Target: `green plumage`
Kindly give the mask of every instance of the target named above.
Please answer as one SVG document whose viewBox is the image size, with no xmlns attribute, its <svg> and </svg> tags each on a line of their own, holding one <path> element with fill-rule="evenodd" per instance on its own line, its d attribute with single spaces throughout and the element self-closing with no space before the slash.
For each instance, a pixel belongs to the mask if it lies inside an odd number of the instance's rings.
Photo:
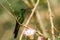
<svg viewBox="0 0 60 40">
<path fill-rule="evenodd" d="M 20 23 L 21 25 L 24 21 L 24 15 L 26 10 L 25 9 L 21 9 L 19 13 L 16 14 L 18 15 L 16 15 L 18 20 Z M 20 26 L 18 22 L 16 20 L 16 27 L 15 25 L 14 35 L 15 33 L 14 38 L 16 38 L 17 37 Z"/>
<path fill-rule="evenodd" d="M 18 21 L 22 24 L 24 20 L 24 15 L 26 10 L 25 9 L 21 9 L 19 13 L 19 17 L 18 15 L 19 19 Z"/>
</svg>

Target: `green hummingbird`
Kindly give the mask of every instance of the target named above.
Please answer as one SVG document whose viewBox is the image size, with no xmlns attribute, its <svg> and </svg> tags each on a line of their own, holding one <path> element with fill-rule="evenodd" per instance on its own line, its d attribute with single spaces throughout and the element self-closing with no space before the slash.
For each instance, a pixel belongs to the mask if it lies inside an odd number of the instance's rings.
<svg viewBox="0 0 60 40">
<path fill-rule="evenodd" d="M 16 14 L 17 18 L 18 19 L 20 20 L 18 20 L 20 23 L 21 24 L 23 23 L 25 18 L 24 17 L 24 16 L 26 9 L 20 9 L 20 12 L 16 13 L 17 15 Z M 18 32 L 21 25 L 20 26 L 19 24 L 16 20 L 16 24 L 14 32 L 14 38 L 17 38 Z"/>
</svg>

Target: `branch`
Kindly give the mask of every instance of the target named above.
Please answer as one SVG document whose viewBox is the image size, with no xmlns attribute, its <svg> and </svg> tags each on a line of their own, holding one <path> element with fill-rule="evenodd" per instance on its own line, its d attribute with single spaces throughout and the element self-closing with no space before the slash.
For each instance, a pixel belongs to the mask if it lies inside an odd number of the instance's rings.
<svg viewBox="0 0 60 40">
<path fill-rule="evenodd" d="M 37 2 L 32 10 L 32 12 L 27 21 L 25 25 L 26 26 L 29 24 L 30 20 L 32 17 L 39 3 L 39 0 L 37 0 Z M 21 40 L 23 35 L 23 33 L 26 29 L 25 27 L 20 36 L 20 39 L 18 40 Z"/>
<path fill-rule="evenodd" d="M 43 33 L 43 36 L 46 38 L 48 38 L 48 35 L 45 28 L 42 20 L 40 15 L 38 11 L 36 11 L 36 17 L 41 29 Z"/>
<path fill-rule="evenodd" d="M 12 7 L 11 2 L 10 4 L 8 0 L 5 0 L 9 6 L 12 11 L 14 12 L 14 9 Z"/>
<path fill-rule="evenodd" d="M 0 4 L 5 10 L 9 12 L 10 15 L 14 18 L 15 18 L 16 21 L 17 17 L 16 19 L 15 16 L 5 7 L 4 6 L 1 2 Z"/>
<path fill-rule="evenodd" d="M 48 36 L 47 31 L 46 33 L 45 28 L 42 20 L 39 12 L 37 8 L 35 15 L 36 13 L 36 17 L 41 29 L 42 29 L 43 35 L 43 36 L 47 38 Z M 31 0 L 32 4 L 35 5 L 35 4 L 34 0 Z"/>
<path fill-rule="evenodd" d="M 28 25 L 30 20 L 32 17 L 39 3 L 39 0 L 37 0 L 37 2 L 32 10 L 32 12 L 25 25 Z"/>
<path fill-rule="evenodd" d="M 54 26 L 53 21 L 52 10 L 51 11 L 49 0 L 47 0 L 48 8 L 50 14 L 50 18 L 51 28 L 52 36 L 52 40 L 55 40 L 54 31 Z"/>
</svg>

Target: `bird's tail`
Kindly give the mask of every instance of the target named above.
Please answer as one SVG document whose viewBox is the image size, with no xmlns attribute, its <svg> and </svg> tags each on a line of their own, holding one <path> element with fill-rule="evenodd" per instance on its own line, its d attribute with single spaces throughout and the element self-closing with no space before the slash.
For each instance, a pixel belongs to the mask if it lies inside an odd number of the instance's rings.
<svg viewBox="0 0 60 40">
<path fill-rule="evenodd" d="M 16 24 L 14 32 L 14 38 L 17 38 L 18 33 L 20 26 L 18 22 L 16 20 Z"/>
</svg>

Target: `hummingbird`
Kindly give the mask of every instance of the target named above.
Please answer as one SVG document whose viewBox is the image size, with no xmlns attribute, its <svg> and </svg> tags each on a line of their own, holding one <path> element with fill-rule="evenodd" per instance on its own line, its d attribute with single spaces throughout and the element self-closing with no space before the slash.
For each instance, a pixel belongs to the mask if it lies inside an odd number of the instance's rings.
<svg viewBox="0 0 60 40">
<path fill-rule="evenodd" d="M 18 33 L 21 26 L 20 24 L 22 24 L 24 22 L 24 19 L 25 19 L 24 16 L 26 9 L 20 9 L 20 12 L 18 12 L 16 13 L 17 19 L 18 19 L 18 22 L 17 22 L 17 20 L 16 21 L 15 29 L 14 29 L 14 38 L 17 38 Z M 18 23 L 18 22 L 20 22 Z M 21 23 L 19 24 L 19 23 Z"/>
</svg>

